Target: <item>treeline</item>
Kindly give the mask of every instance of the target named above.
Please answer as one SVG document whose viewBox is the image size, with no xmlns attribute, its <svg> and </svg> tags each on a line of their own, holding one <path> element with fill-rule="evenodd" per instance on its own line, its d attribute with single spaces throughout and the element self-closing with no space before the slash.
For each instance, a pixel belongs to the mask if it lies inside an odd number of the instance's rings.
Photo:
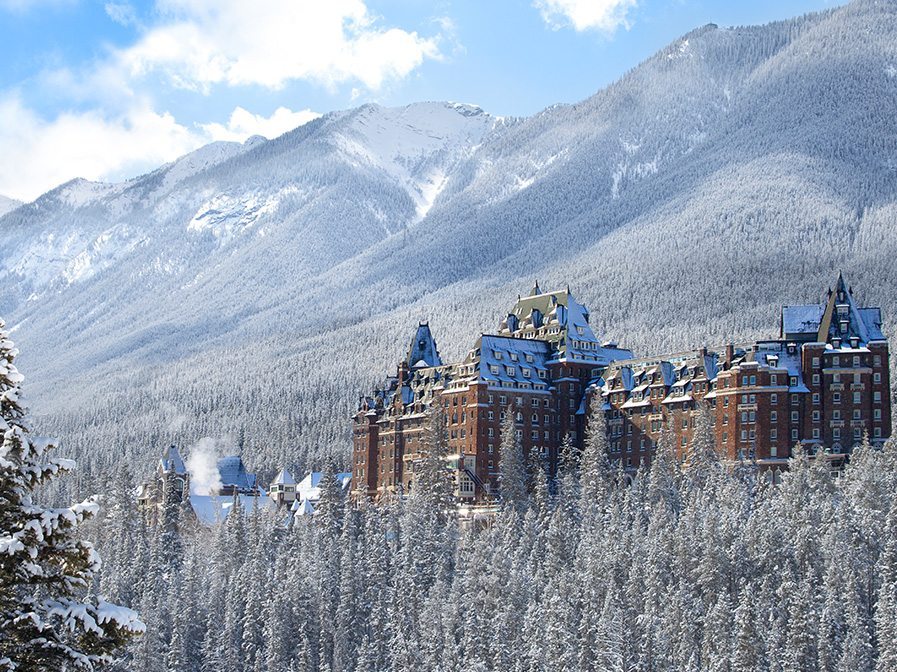
<svg viewBox="0 0 897 672">
<path fill-rule="evenodd" d="M 809 458 L 799 449 L 776 485 L 752 464 L 724 465 L 717 457 L 707 419 L 698 420 L 691 453 L 679 460 L 668 438 L 661 439 L 656 461 L 629 478 L 609 465 L 602 421 L 592 427 L 581 455 L 567 446 L 557 478 L 549 478 L 538 463 L 527 463 L 509 431 L 501 445 L 501 511 L 479 522 L 462 522 L 454 513 L 439 421 L 433 421 L 429 434 L 430 456 L 420 470 L 414 491 L 405 499 L 350 507 L 335 487 L 325 488 L 316 516 L 290 519 L 282 512 L 244 516 L 235 511 L 217 529 L 186 532 L 188 513 L 169 502 L 151 526 L 141 521 L 130 502 L 126 478 L 117 479 L 96 534 L 107 562 L 97 590 L 138 608 L 149 631 L 118 666 L 135 671 L 483 670 L 796 671 L 894 670 L 897 656 L 897 440 L 880 449 L 858 447 L 843 473 L 833 476 L 824 457 Z"/>
</svg>

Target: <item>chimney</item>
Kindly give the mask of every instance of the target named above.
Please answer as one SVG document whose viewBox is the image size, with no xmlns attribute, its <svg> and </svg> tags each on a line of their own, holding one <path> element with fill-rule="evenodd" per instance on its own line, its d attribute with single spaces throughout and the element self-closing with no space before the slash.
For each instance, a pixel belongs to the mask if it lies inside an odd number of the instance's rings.
<svg viewBox="0 0 897 672">
<path fill-rule="evenodd" d="M 734 344 L 726 344 L 725 355 L 725 364 L 730 365 L 734 358 Z"/>
</svg>

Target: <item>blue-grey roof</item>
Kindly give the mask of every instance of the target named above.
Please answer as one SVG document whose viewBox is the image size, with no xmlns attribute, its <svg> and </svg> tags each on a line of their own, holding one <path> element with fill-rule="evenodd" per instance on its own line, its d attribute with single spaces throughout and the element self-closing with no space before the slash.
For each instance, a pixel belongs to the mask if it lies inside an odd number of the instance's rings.
<svg viewBox="0 0 897 672">
<path fill-rule="evenodd" d="M 872 341 L 879 340 L 886 340 L 886 338 L 881 330 L 882 321 L 880 308 L 860 308 L 859 312 L 867 329 L 868 339 Z"/>
<path fill-rule="evenodd" d="M 255 488 L 256 480 L 256 476 L 247 472 L 240 456 L 227 456 L 218 460 L 217 465 L 221 482 L 223 487 L 232 486 L 241 489 L 251 490 Z"/>
<path fill-rule="evenodd" d="M 790 334 L 815 334 L 819 331 L 820 324 L 825 308 L 825 304 L 809 304 L 807 305 L 783 306 L 782 311 L 782 328 L 783 336 Z"/>
<path fill-rule="evenodd" d="M 412 340 L 407 359 L 407 363 L 410 368 L 414 368 L 424 366 L 429 367 L 442 366 L 442 361 L 437 349 L 437 346 L 427 323 L 420 323 L 413 339 Z"/>
</svg>

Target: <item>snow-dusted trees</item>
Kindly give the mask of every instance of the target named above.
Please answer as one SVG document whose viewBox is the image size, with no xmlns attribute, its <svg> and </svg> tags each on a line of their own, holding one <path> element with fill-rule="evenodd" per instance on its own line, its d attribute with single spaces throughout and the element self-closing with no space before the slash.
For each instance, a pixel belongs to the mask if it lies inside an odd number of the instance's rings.
<svg viewBox="0 0 897 672">
<path fill-rule="evenodd" d="M 654 462 L 626 480 L 603 463 L 601 435 L 590 435 L 580 460 L 563 460 L 555 493 L 549 494 L 534 463 L 532 485 L 485 523 L 461 526 L 445 502 L 451 483 L 438 417 L 422 443 L 434 456 L 415 465 L 415 480 L 408 497 L 374 505 L 346 506 L 334 487 L 319 514 L 286 521 L 283 512 L 233 513 L 215 530 L 194 529 L 185 537 L 166 577 L 133 588 L 136 604 L 146 605 L 149 634 L 123 669 L 139 671 L 334 672 L 365 670 L 517 670 L 567 669 L 657 672 L 712 670 L 721 672 L 891 670 L 894 657 L 897 513 L 892 494 L 897 488 L 897 440 L 880 449 L 862 447 L 838 479 L 831 476 L 829 455 L 810 456 L 797 449 L 778 486 L 754 478 L 704 452 L 700 425 L 683 457 L 662 432 Z M 121 586 L 118 572 L 131 577 L 134 563 L 105 567 L 100 585 Z M 135 547 L 152 548 L 161 531 L 135 526 Z M 117 525 L 95 529 L 104 546 L 116 547 Z M 153 567 L 153 552 L 135 561 Z M 526 470 L 520 457 L 519 477 L 525 484 Z"/>
<path fill-rule="evenodd" d="M 100 569 L 100 561 L 91 544 L 77 537 L 77 528 L 98 510 L 97 502 L 88 501 L 65 508 L 45 508 L 34 500 L 35 489 L 74 466 L 72 462 L 51 456 L 53 445 L 48 441 L 31 437 L 25 422 L 25 411 L 19 402 L 19 388 L 22 378 L 13 363 L 17 353 L 0 320 L 0 430 L 2 437 L 0 448 L 0 668 L 12 671 L 80 669 L 91 670 L 111 661 L 111 655 L 144 629 L 135 611 L 86 596 L 94 575 Z"/>
<path fill-rule="evenodd" d="M 526 462 L 521 444 L 515 419 L 516 408 L 512 405 L 505 410 L 505 417 L 501 424 L 500 431 L 499 458 L 499 492 L 504 506 L 514 509 L 519 512 L 523 512 L 527 499 L 527 485 Z"/>
</svg>

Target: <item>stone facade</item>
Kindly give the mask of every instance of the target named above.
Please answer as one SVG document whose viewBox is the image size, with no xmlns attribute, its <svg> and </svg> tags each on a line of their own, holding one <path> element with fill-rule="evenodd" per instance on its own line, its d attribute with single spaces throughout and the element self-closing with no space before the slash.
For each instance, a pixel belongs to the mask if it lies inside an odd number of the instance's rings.
<svg viewBox="0 0 897 672">
<path fill-rule="evenodd" d="M 361 398 L 353 426 L 353 495 L 376 498 L 413 489 L 414 468 L 426 447 L 428 412 L 437 404 L 444 410 L 459 500 L 485 500 L 496 491 L 501 423 L 507 413 L 514 413 L 517 435 L 526 454 L 539 453 L 553 471 L 564 436 L 581 448 L 592 398 L 601 394 L 612 458 L 631 471 L 650 460 L 663 427 L 669 430 L 681 452 L 687 452 L 698 405 L 710 406 L 718 448 L 727 459 L 753 459 L 766 466 L 786 461 L 795 445 L 802 442 L 812 452 L 822 448 L 836 454 L 846 453 L 866 436 L 879 443 L 891 434 L 888 344 L 882 332 L 880 309 L 858 307 L 841 275 L 823 304 L 783 307 L 779 339 L 640 358 L 610 342 L 600 342 L 589 325 L 589 313 L 567 290 L 543 293 L 536 284 L 529 296 L 520 298 L 494 335 L 482 334 L 463 362 L 443 364 L 428 325 L 420 323 L 407 355 L 381 389 Z"/>
</svg>

